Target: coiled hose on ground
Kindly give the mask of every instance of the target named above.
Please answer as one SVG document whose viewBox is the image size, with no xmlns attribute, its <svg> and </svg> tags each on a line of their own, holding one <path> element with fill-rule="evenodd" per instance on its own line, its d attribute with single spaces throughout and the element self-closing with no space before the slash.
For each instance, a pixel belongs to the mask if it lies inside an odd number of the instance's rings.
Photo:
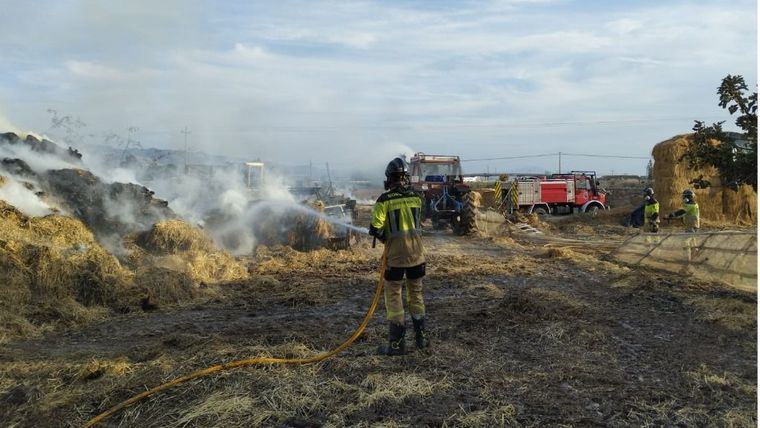
<svg viewBox="0 0 760 428">
<path fill-rule="evenodd" d="M 261 364 L 287 364 L 300 365 L 316 363 L 327 359 L 341 352 L 350 346 L 364 331 L 376 309 L 381 296 L 384 285 L 384 278 L 383 274 L 387 266 L 387 246 L 382 258 L 382 260 L 378 284 L 370 306 L 361 324 L 352 335 L 335 349 L 307 358 L 296 358 L 290 359 L 282 358 L 260 357 L 250 359 L 238 360 L 218 365 L 211 366 L 177 378 L 134 396 L 114 406 L 98 415 L 87 422 L 85 427 L 91 427 L 100 423 L 112 415 L 155 394 L 191 380 L 211 375 L 220 372 L 236 368 Z"/>
</svg>

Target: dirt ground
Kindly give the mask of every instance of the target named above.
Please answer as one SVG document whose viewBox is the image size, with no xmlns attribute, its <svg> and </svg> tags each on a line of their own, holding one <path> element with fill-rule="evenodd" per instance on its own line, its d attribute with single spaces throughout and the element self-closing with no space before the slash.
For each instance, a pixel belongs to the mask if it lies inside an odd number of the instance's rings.
<svg viewBox="0 0 760 428">
<path fill-rule="evenodd" d="M 628 268 L 601 260 L 602 252 L 579 248 L 557 248 L 508 238 L 456 237 L 449 232 L 430 232 L 426 237 L 429 272 L 424 284 L 433 348 L 393 359 L 375 356 L 375 348 L 387 337 L 382 303 L 361 339 L 338 357 L 310 366 L 267 366 L 240 369 L 189 382 L 129 408 L 110 419 L 106 426 L 178 427 L 195 426 L 271 426 L 294 427 L 339 426 L 403 426 L 604 425 L 615 426 L 668 425 L 755 426 L 757 422 L 757 305 L 756 296 L 660 272 Z M 125 314 L 78 329 L 54 332 L 35 340 L 10 342 L 0 349 L 0 418 L 5 426 L 79 426 L 108 407 L 171 378 L 214 364 L 254 356 L 306 356 L 332 348 L 348 337 L 362 319 L 373 295 L 381 251 L 364 242 L 350 251 L 299 253 L 286 248 L 259 251 L 249 265 L 260 277 L 255 281 L 224 285 L 214 298 L 143 313 Z"/>
</svg>

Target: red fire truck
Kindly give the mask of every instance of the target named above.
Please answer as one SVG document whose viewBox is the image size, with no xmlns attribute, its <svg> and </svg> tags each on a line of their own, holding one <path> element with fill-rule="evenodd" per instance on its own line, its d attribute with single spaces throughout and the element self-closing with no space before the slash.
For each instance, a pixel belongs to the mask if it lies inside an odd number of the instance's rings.
<svg viewBox="0 0 760 428">
<path fill-rule="evenodd" d="M 525 176 L 517 177 L 514 181 L 501 184 L 504 206 L 511 211 L 519 211 L 525 213 L 534 213 L 540 216 L 568 214 L 583 212 L 595 214 L 599 210 L 607 209 L 606 193 L 599 185 L 594 171 L 574 171 L 568 174 L 556 174 L 549 176 Z"/>
</svg>

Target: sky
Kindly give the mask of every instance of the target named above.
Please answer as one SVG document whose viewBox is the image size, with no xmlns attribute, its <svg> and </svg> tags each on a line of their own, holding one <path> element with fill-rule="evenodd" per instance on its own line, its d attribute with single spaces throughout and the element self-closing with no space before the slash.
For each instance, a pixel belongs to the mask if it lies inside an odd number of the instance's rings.
<svg viewBox="0 0 760 428">
<path fill-rule="evenodd" d="M 454 154 L 471 159 L 569 153 L 648 157 L 654 144 L 690 130 L 694 120 L 732 120 L 717 104 L 716 88 L 726 74 L 742 74 L 754 91 L 757 84 L 757 7 L 755 1 L 623 1 L 577 0 L 421 1 L 125 1 L 81 1 L 69 0 L 25 2 L 0 0 L 4 18 L 0 36 L 0 125 L 62 138 L 61 128 L 51 128 L 49 108 L 87 124 L 80 131 L 89 144 L 100 142 L 110 133 L 126 136 L 128 127 L 144 147 L 184 148 L 182 129 L 187 125 L 191 150 L 292 165 L 329 162 L 333 168 L 383 172 L 385 164 L 399 152 L 421 151 L 432 154 Z M 597 170 L 601 173 L 644 173 L 647 159 L 596 158 L 564 155 L 563 169 Z M 536 172 L 557 169 L 557 157 L 465 162 L 465 172 L 498 171 Z"/>
</svg>

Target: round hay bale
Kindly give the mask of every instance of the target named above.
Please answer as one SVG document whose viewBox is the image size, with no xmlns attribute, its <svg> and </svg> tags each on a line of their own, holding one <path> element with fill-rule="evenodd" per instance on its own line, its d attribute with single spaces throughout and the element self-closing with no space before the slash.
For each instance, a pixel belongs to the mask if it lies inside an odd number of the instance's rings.
<svg viewBox="0 0 760 428">
<path fill-rule="evenodd" d="M 180 220 L 169 220 L 155 223 L 150 231 L 139 234 L 135 240 L 136 244 L 152 253 L 159 254 L 172 254 L 184 251 L 215 251 L 216 249 L 211 239 L 200 229 Z"/>
</svg>

